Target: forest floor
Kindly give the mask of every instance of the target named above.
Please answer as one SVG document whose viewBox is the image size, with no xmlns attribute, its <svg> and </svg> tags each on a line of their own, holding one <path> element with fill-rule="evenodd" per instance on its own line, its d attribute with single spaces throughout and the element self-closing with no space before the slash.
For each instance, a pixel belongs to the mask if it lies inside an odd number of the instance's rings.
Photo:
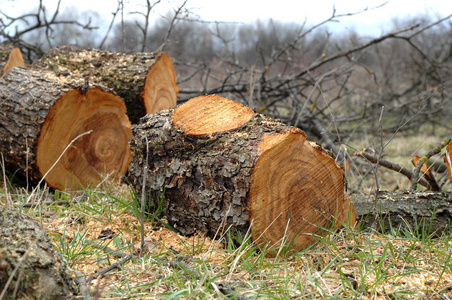
<svg viewBox="0 0 452 300">
<path fill-rule="evenodd" d="M 107 248 L 134 256 L 118 268 L 89 282 L 90 293 L 101 299 L 247 299 L 366 299 L 452 299 L 452 230 L 443 233 L 438 237 L 417 234 L 418 228 L 395 228 L 389 232 L 378 232 L 368 228 L 360 228 L 360 224 L 353 228 L 345 227 L 324 237 L 318 236 L 315 244 L 290 256 L 284 246 L 263 251 L 254 246 L 249 237 L 236 236 L 229 232 L 223 235 L 222 242 L 209 238 L 200 232 L 190 237 L 184 237 L 169 229 L 165 221 L 151 216 L 140 227 L 140 213 L 135 194 L 128 186 L 121 184 L 107 184 L 85 191 L 86 197 L 79 198 L 84 192 L 49 192 L 48 188 L 32 194 L 21 188 L 14 188 L 7 184 L 0 189 L 0 205 L 10 204 L 39 221 L 49 234 L 56 250 L 61 252 L 71 274 L 75 277 L 75 271 L 80 271 L 87 277 L 122 259 L 113 252 L 102 248 Z M 410 168 L 410 157 L 415 151 L 423 154 L 439 142 L 437 138 L 424 137 L 420 138 L 410 137 L 409 141 L 391 142 L 385 150 L 385 158 Z M 410 183 L 407 179 L 384 169 L 379 171 L 382 189 L 407 189 Z M 368 176 L 362 183 L 362 193 L 370 193 L 375 187 L 373 176 Z M 25 203 L 37 203 L 43 200 L 55 203 L 36 207 L 26 207 Z M 356 185 L 364 176 L 349 174 L 352 185 Z M 144 251 L 140 257 L 141 229 L 145 235 Z"/>
</svg>

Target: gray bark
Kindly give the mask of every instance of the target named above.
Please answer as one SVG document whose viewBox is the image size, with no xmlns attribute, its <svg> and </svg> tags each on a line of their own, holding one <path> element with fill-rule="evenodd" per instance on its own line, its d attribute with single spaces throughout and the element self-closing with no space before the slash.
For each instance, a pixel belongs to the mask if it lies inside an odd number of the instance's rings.
<svg viewBox="0 0 452 300">
<path fill-rule="evenodd" d="M 393 192 L 381 191 L 376 202 L 374 200 L 373 195 L 361 195 L 355 194 L 350 196 L 352 202 L 355 208 L 356 216 L 357 220 L 362 222 L 363 227 L 372 227 L 376 219 L 377 229 L 382 229 L 388 232 L 391 228 L 405 228 L 411 230 L 418 230 L 425 233 L 441 233 L 449 230 L 452 219 L 452 194 L 445 192 L 417 192 L 413 193 L 407 192 Z"/>
<path fill-rule="evenodd" d="M 55 252 L 46 231 L 36 222 L 29 217 L 22 214 L 19 211 L 0 206 L 0 294 L 3 291 L 8 280 L 12 275 L 12 280 L 6 290 L 5 299 L 67 299 L 73 295 L 75 291 L 74 283 L 68 272 L 65 264 L 60 253 Z M 17 285 L 18 287 L 16 296 L 13 294 Z"/>
<path fill-rule="evenodd" d="M 106 86 L 119 96 L 124 99 L 127 109 L 127 113 L 131 123 L 137 123 L 146 113 L 145 107 L 143 102 L 142 93 L 144 89 L 146 77 L 150 69 L 162 56 L 162 52 L 142 53 L 132 54 L 103 51 L 96 49 L 79 49 L 74 47 L 62 46 L 51 50 L 39 60 L 33 63 L 31 67 L 37 70 L 51 70 L 58 74 L 72 75 L 81 78 L 85 78 L 95 85 L 98 84 Z"/>
<path fill-rule="evenodd" d="M 250 210 L 247 200 L 251 176 L 256 161 L 260 155 L 257 148 L 261 137 L 266 134 L 288 130 L 290 126 L 269 119 L 257 114 L 243 128 L 209 136 L 188 136 L 172 123 L 172 109 L 162 112 L 144 117 L 141 123 L 132 127 L 132 138 L 130 142 L 132 160 L 129 166 L 128 179 L 136 191 L 141 191 L 144 167 L 146 160 L 146 136 L 149 143 L 149 156 L 146 189 L 151 194 L 150 207 L 155 211 L 159 205 L 158 201 L 164 194 L 163 209 L 170 223 L 184 235 L 194 234 L 197 230 L 213 235 L 220 229 L 231 226 L 241 232 L 246 232 L 249 226 Z"/>
</svg>

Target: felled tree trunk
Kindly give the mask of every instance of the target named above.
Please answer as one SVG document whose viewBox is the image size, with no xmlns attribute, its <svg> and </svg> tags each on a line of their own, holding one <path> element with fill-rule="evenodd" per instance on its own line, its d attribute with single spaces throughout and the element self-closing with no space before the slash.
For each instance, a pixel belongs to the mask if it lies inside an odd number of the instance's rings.
<svg viewBox="0 0 452 300">
<path fill-rule="evenodd" d="M 5 290 L 5 299 L 71 299 L 75 292 L 74 283 L 68 272 L 60 253 L 55 252 L 46 232 L 38 223 L 14 209 L 9 209 L 0 205 L 0 294 Z"/>
<path fill-rule="evenodd" d="M 133 126 L 131 144 L 132 159 L 128 173 L 129 179 L 137 191 L 141 191 L 144 175 L 146 179 L 146 190 L 152 193 L 151 207 L 157 208 L 159 197 L 164 196 L 163 207 L 169 222 L 183 234 L 192 234 L 198 230 L 214 235 L 219 234 L 230 227 L 244 233 L 251 227 L 253 238 L 257 243 L 268 242 L 272 245 L 293 242 L 293 249 L 301 249 L 316 241 L 312 234 L 323 234 L 322 228 L 335 229 L 344 217 L 344 180 L 342 171 L 332 158 L 316 144 L 308 142 L 302 131 L 261 115 L 233 101 L 217 96 L 203 96 L 191 100 L 175 109 L 144 117 L 140 125 Z M 143 175 L 145 165 L 149 170 Z"/>
<path fill-rule="evenodd" d="M 131 54 L 107 52 L 95 49 L 89 50 L 72 47 L 62 46 L 50 51 L 31 66 L 37 70 L 48 69 L 60 74 L 71 75 L 75 77 L 85 78 L 93 84 L 101 84 L 107 86 L 125 101 L 129 118 L 132 123 L 136 123 L 142 116 L 176 106 L 178 89 L 176 85 L 175 73 L 171 59 L 168 55 L 160 52 Z"/>
<path fill-rule="evenodd" d="M 127 140 L 131 137 L 130 125 L 123 100 L 102 86 L 85 86 L 84 82 L 71 77 L 57 76 L 52 72 L 39 72 L 27 69 L 12 68 L 0 80 L 0 151 L 5 156 L 7 168 L 13 171 L 20 170 L 18 174 L 30 179 L 32 183 L 36 183 L 46 174 L 45 179 L 48 184 L 57 189 L 86 187 L 100 182 L 105 174 L 113 176 L 124 173 L 131 158 Z M 74 139 L 85 132 L 92 132 L 79 138 L 65 151 Z"/>
<path fill-rule="evenodd" d="M 357 219 L 362 222 L 362 226 L 367 227 L 377 225 L 376 228 L 388 231 L 392 228 L 407 228 L 412 231 L 418 230 L 427 234 L 435 232 L 439 234 L 445 231 L 449 231 L 452 220 L 452 194 L 444 192 L 418 192 L 414 193 L 406 192 L 394 192 L 380 191 L 376 203 L 373 195 L 363 195 L 355 194 L 350 196 L 351 200 L 354 205 Z"/>
</svg>

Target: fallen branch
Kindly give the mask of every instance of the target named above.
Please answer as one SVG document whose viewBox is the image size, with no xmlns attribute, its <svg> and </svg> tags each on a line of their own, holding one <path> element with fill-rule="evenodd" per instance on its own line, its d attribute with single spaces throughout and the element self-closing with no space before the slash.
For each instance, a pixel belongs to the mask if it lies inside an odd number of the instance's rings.
<svg viewBox="0 0 452 300">
<path fill-rule="evenodd" d="M 114 269 L 119 268 L 128 261 L 133 258 L 135 258 L 135 256 L 120 251 L 114 250 L 106 246 L 99 245 L 99 244 L 92 241 L 86 240 L 84 240 L 83 243 L 87 244 L 93 247 L 94 248 L 99 249 L 103 251 L 116 257 L 122 258 L 118 261 L 108 266 L 103 268 L 91 276 L 89 276 L 88 282 L 100 276 L 102 276 Z"/>
<path fill-rule="evenodd" d="M 103 268 L 94 274 L 95 275 L 90 276 L 89 280 L 91 280 L 104 275 L 110 271 L 117 268 L 119 269 L 120 267 L 132 258 L 132 255 L 128 254 L 126 254 L 123 258 L 116 262 L 108 266 Z"/>
<path fill-rule="evenodd" d="M 89 290 L 87 284 L 86 278 L 82 272 L 76 270 L 75 273 L 76 277 L 75 280 L 76 284 L 79 286 L 80 293 L 82 296 L 84 300 L 90 300 L 90 295 Z"/>
<path fill-rule="evenodd" d="M 101 250 L 116 257 L 120 258 L 124 258 L 130 255 L 131 255 L 131 258 L 135 258 L 135 256 L 120 251 L 114 250 L 106 246 L 100 245 L 97 243 L 86 239 L 82 242 L 89 245 L 93 247 L 94 248 Z"/>
<path fill-rule="evenodd" d="M 192 269 L 189 265 L 182 261 L 180 259 L 184 257 L 177 257 L 175 261 L 171 261 L 164 264 L 164 265 L 175 269 L 179 269 L 188 275 L 197 279 L 199 279 L 201 278 L 197 271 L 193 268 Z"/>
<path fill-rule="evenodd" d="M 212 288 L 213 288 L 219 291 L 223 294 L 227 296 L 231 296 L 235 297 L 232 299 L 241 300 L 245 300 L 249 298 L 236 292 L 234 287 L 230 285 L 222 283 L 217 284 L 213 282 L 211 284 Z"/>
<path fill-rule="evenodd" d="M 413 173 L 409 170 L 405 168 L 393 163 L 380 158 L 379 165 L 386 168 L 397 172 L 405 176 L 409 179 L 412 180 L 413 176 Z M 376 164 L 378 158 L 369 153 L 364 150 L 363 151 L 354 153 L 354 156 L 360 157 L 365 159 L 371 163 Z M 432 188 L 428 181 L 424 178 L 420 178 L 419 180 L 419 184 L 423 185 L 425 187 L 430 190 L 432 190 Z"/>
<path fill-rule="evenodd" d="M 449 232 L 452 218 L 452 193 L 446 192 L 432 192 L 428 191 L 418 192 L 399 191 L 395 192 L 381 191 L 378 194 L 376 211 L 373 209 L 375 202 L 373 195 L 353 194 L 349 196 L 354 206 L 357 220 L 360 228 L 372 228 L 375 218 L 378 218 L 381 225 L 381 229 L 385 232 L 391 231 L 402 232 L 405 230 L 429 235 L 435 232 L 435 236 L 440 236 L 445 233 Z"/>
</svg>

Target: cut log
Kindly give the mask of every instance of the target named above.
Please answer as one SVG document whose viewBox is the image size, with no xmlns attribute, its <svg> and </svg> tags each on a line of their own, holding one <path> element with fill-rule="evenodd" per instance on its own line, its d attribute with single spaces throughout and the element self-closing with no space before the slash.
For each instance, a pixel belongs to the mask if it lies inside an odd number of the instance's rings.
<svg viewBox="0 0 452 300">
<path fill-rule="evenodd" d="M 390 231 L 391 227 L 395 229 L 407 229 L 412 232 L 429 234 L 436 232 L 439 236 L 444 232 L 449 232 L 452 219 L 452 194 L 445 192 L 396 192 L 380 191 L 376 203 L 373 195 L 366 195 L 354 194 L 350 196 L 352 202 L 355 208 L 356 216 L 357 220 L 361 222 L 363 227 L 371 227 L 376 219 L 378 223 L 377 229 L 382 229 L 386 231 Z"/>
<path fill-rule="evenodd" d="M 87 87 L 79 79 L 62 76 L 58 77 L 52 72 L 39 72 L 27 69 L 12 68 L 0 80 L 0 151 L 5 155 L 7 168 L 14 171 L 19 169 L 21 175 L 36 183 L 50 170 L 45 180 L 51 187 L 59 189 L 71 188 L 76 189 L 99 183 L 105 174 L 119 177 L 116 173 L 122 175 L 127 169 L 130 158 L 128 143 L 131 134 L 130 125 L 123 100 L 103 86 Z M 67 146 L 79 135 L 92 130 L 92 132 L 78 139 L 64 152 Z M 53 166 L 63 153 L 64 154 L 55 166 Z"/>
<path fill-rule="evenodd" d="M 245 234 L 250 226 L 253 238 L 256 243 L 268 242 L 272 245 L 281 245 L 283 239 L 293 244 L 293 249 L 298 250 L 315 242 L 315 235 L 324 233 L 322 228 L 335 229 L 344 218 L 344 183 L 343 172 L 333 159 L 318 145 L 308 142 L 305 134 L 300 130 L 258 114 L 236 102 L 213 95 L 195 98 L 176 108 L 144 117 L 139 125 L 133 126 L 131 144 L 132 160 L 129 166 L 128 179 L 137 191 L 141 191 L 147 153 L 149 157 L 146 178 L 146 188 L 152 195 L 150 207 L 155 209 L 158 205 L 158 199 L 164 195 L 163 209 L 170 224 L 184 234 L 192 234 L 198 230 L 214 235 L 230 227 Z"/>
<path fill-rule="evenodd" d="M 175 107 L 177 98 L 178 89 L 176 85 L 175 73 L 171 59 L 168 55 L 160 52 L 131 54 L 107 52 L 98 50 L 84 50 L 73 47 L 61 46 L 50 51 L 40 59 L 33 63 L 31 67 L 37 70 L 48 69 L 60 74 L 89 79 L 93 85 L 100 84 L 107 86 L 125 101 L 129 118 L 132 123 L 137 123 L 142 116 L 162 110 Z"/>
<path fill-rule="evenodd" d="M 10 69 L 14 67 L 25 67 L 25 63 L 21 52 L 19 48 L 16 47 L 12 49 L 8 57 L 8 59 L 3 69 L 3 74 L 4 74 Z"/>
</svg>

